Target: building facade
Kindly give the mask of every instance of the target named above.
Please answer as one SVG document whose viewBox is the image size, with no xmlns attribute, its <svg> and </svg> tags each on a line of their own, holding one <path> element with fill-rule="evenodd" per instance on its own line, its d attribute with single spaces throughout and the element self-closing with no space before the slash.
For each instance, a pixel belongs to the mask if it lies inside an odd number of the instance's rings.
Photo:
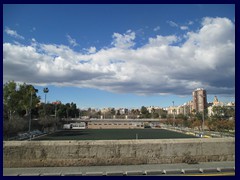
<svg viewBox="0 0 240 180">
<path fill-rule="evenodd" d="M 202 88 L 197 88 L 197 89 L 193 91 L 192 96 L 193 94 L 193 110 L 195 110 L 197 112 L 203 112 L 203 110 L 207 108 L 207 95 L 206 90 L 205 90 Z"/>
</svg>

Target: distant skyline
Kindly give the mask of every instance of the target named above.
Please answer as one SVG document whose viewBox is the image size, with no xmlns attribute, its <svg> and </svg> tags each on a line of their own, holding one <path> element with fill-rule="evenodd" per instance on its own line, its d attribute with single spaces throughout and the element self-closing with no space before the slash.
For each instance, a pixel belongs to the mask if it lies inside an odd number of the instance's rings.
<svg viewBox="0 0 240 180">
<path fill-rule="evenodd" d="M 227 102 L 235 101 L 235 4 L 177 4 L 140 4 L 116 5 L 100 4 L 96 5 L 78 4 L 69 5 L 65 4 L 28 5 L 24 4 L 20 5 L 3 5 L 3 83 L 12 80 L 18 83 L 26 83 L 34 85 L 39 90 L 38 94 L 44 102 L 43 88 L 48 86 L 47 102 L 59 100 L 63 103 L 74 102 L 80 108 L 95 107 L 93 108 L 114 107 L 140 108 L 142 106 L 156 106 L 165 107 L 172 106 L 173 101 L 176 106 L 192 100 L 192 91 L 198 88 L 206 88 L 208 102 L 212 102 L 214 95 L 218 96 L 219 101 Z"/>
</svg>

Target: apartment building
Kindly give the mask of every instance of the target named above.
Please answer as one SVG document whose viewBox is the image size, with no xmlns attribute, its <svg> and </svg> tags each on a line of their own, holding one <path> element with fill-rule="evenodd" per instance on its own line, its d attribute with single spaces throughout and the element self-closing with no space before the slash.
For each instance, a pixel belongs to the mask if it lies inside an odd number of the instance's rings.
<svg viewBox="0 0 240 180">
<path fill-rule="evenodd" d="M 203 110 L 207 108 L 207 95 L 206 90 L 205 90 L 202 88 L 197 88 L 197 89 L 193 91 L 192 96 L 193 94 L 193 110 L 195 110 L 197 112 L 203 112 Z"/>
</svg>

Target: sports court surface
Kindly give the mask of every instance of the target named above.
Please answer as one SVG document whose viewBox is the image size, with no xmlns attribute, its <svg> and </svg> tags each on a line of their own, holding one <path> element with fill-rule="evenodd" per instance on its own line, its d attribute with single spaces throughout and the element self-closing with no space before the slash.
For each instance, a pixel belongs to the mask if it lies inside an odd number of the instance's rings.
<svg viewBox="0 0 240 180">
<path fill-rule="evenodd" d="M 141 139 L 166 139 L 187 138 L 198 138 L 195 136 L 189 135 L 163 129 L 82 129 L 80 130 L 64 130 L 60 131 L 37 138 L 34 140 L 122 140 Z"/>
</svg>

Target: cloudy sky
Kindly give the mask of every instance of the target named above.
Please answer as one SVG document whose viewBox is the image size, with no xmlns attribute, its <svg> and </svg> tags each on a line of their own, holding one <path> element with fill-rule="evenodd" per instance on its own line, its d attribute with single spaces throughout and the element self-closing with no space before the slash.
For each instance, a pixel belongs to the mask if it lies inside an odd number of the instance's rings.
<svg viewBox="0 0 240 180">
<path fill-rule="evenodd" d="M 47 101 L 51 102 L 59 99 L 62 103 L 75 102 L 80 108 L 93 107 L 137 107 L 154 105 L 164 107 L 170 106 L 174 100 L 175 105 L 180 105 L 192 99 L 192 91 L 199 87 L 207 90 L 209 103 L 213 100 L 213 96 L 217 95 L 219 100 L 226 101 L 235 101 L 235 18 L 234 5 L 198 5 L 194 4 L 190 5 L 155 5 L 80 5 L 3 5 L 3 83 L 12 80 L 21 83 L 25 82 L 33 85 L 40 90 L 39 95 L 44 99 L 43 87 L 48 87 Z"/>
</svg>

